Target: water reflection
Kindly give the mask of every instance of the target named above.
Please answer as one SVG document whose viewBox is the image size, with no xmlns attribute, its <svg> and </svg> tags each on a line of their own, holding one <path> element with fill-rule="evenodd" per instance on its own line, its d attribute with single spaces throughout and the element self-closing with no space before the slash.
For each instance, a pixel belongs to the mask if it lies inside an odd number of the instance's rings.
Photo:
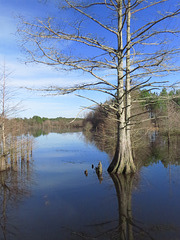
<svg viewBox="0 0 180 240">
<path fill-rule="evenodd" d="M 111 177 L 114 183 L 114 184 L 116 191 L 118 201 L 119 213 L 119 227 L 118 225 L 117 230 L 114 234 L 113 239 L 128 240 L 133 240 L 133 227 L 132 208 L 132 189 L 134 177 L 134 175 L 129 175 L 125 176 L 121 174 L 122 175 L 111 174 Z"/>
<path fill-rule="evenodd" d="M 140 165 L 139 172 L 135 175 L 109 175 L 106 170 L 109 164 L 109 159 L 108 154 L 97 149 L 94 144 L 85 141 L 84 136 L 80 133 L 75 133 L 57 134 L 53 133 L 48 135 L 37 138 L 37 144 L 38 148 L 33 151 L 34 162 L 20 159 L 16 161 L 10 161 L 11 166 L 9 170 L 0 173 L 0 215 L 0 239 L 15 239 L 37 240 L 41 239 L 56 240 L 70 240 L 89 239 L 108 240 L 112 239 L 125 240 L 145 240 L 150 239 L 159 240 L 180 239 L 180 227 L 179 220 L 180 210 L 179 206 L 180 192 L 180 180 L 179 155 L 180 151 L 178 138 L 171 139 L 171 145 L 167 146 L 166 138 L 161 139 L 156 137 L 155 141 L 147 143 L 147 148 L 136 151 L 136 159 L 140 156 L 139 161 Z M 31 186 L 34 173 L 35 171 L 36 185 Z M 98 171 L 98 165 L 100 161 L 102 164 L 102 170 Z"/>
<path fill-rule="evenodd" d="M 147 227 L 144 223 L 138 220 L 134 217 L 133 216 L 132 200 L 133 192 L 134 188 L 137 188 L 139 179 L 138 178 L 137 174 L 123 175 L 112 174 L 110 175 L 113 181 L 116 191 L 118 203 L 119 220 L 119 224 L 114 230 L 112 234 L 109 239 L 128 240 L 138 240 L 140 239 L 145 240 L 145 239 L 149 240 L 153 240 L 157 239 L 155 236 L 155 238 L 151 235 L 150 226 Z M 158 230 L 158 225 L 154 225 L 152 226 Z"/>
<path fill-rule="evenodd" d="M 112 220 L 109 216 L 109 220 L 104 221 L 89 225 L 91 234 L 85 231 L 86 227 L 84 226 L 84 231 L 79 232 L 75 230 L 68 229 L 74 237 L 71 239 L 88 239 L 92 240 L 96 239 L 101 240 L 107 239 L 118 240 L 143 240 L 178 239 L 180 228 L 178 225 L 178 221 L 172 222 L 171 218 L 166 217 L 162 218 L 163 215 L 172 215 L 171 211 L 174 211 L 174 206 L 168 207 L 170 201 L 166 197 L 164 204 L 161 200 L 161 206 L 160 208 L 159 205 L 160 204 L 159 199 L 163 191 L 159 191 L 159 194 L 153 195 L 147 200 L 145 194 L 143 199 L 141 199 L 139 203 L 137 203 L 134 196 L 137 194 L 136 190 L 141 191 L 139 188 L 140 180 L 138 174 L 133 174 L 125 176 L 123 175 L 111 174 L 110 176 L 114 185 L 116 191 L 116 195 L 118 204 L 118 219 Z M 138 204 L 140 209 L 142 204 L 143 205 L 141 210 L 144 211 L 144 218 L 138 214 L 134 208 L 138 206 Z M 152 198 L 157 198 L 157 200 L 153 201 L 154 207 L 149 203 L 152 202 Z M 164 208 L 164 212 L 161 212 L 161 208 L 162 207 Z M 106 206 L 105 211 L 108 211 L 108 206 Z M 151 195 L 151 191 L 148 193 Z"/>
<path fill-rule="evenodd" d="M 138 139 L 133 140 L 133 151 L 134 161 L 137 168 L 139 170 L 144 166 L 148 166 L 154 163 L 161 161 L 165 167 L 167 167 L 171 164 L 179 165 L 180 163 L 180 136 L 177 135 L 171 136 L 170 140 L 167 136 L 166 136 L 158 134 L 156 131 L 152 131 L 154 132 L 148 132 L 148 134 L 141 134 Z M 103 152 L 104 150 L 109 156 L 112 160 L 115 149 L 115 140 L 110 138 L 104 139 L 100 137 L 102 136 L 90 134 L 85 133 L 86 141 L 94 145 Z"/>
<path fill-rule="evenodd" d="M 32 161 L 28 157 L 28 161 L 24 159 L 13 161 L 11 159 L 10 165 L 8 170 L 0 172 L 0 239 L 14 239 L 18 231 L 16 227 L 16 222 L 14 221 L 14 217 L 11 214 L 12 209 L 13 209 L 19 205 L 24 197 L 28 197 L 30 194 L 30 188 L 32 181 L 32 174 L 33 168 Z"/>
<path fill-rule="evenodd" d="M 69 231 L 73 237 L 74 240 L 79 239 L 88 239 L 92 240 L 96 239 L 101 240 L 109 239 L 116 240 L 126 240 L 153 239 L 146 229 L 142 227 L 144 225 L 137 221 L 133 217 L 132 201 L 133 189 L 137 187 L 139 178 L 136 174 L 132 174 L 125 176 L 126 175 L 108 174 L 108 175 L 112 180 L 113 185 L 111 184 L 112 187 L 114 187 L 116 194 L 116 200 L 118 207 L 118 219 L 113 219 L 113 221 L 109 215 L 109 220 L 101 220 L 103 221 L 83 226 L 83 231 L 79 232 L 77 230 L 68 228 L 64 228 L 65 231 Z M 100 184 L 103 180 L 103 175 L 101 172 L 101 177 Z M 108 205 L 103 210 L 108 212 Z M 98 179 L 100 177 L 96 171 Z M 87 227 L 91 229 L 86 230 Z M 97 202 L 98 205 L 98 199 Z M 98 215 L 98 209 L 97 212 Z"/>
<path fill-rule="evenodd" d="M 163 239 L 180 239 L 180 227 L 178 219 L 179 213 L 180 215 L 178 200 L 180 196 L 179 186 L 180 182 L 178 176 L 180 173 L 179 163 L 180 165 L 180 140 L 179 136 L 171 136 L 171 140 L 165 136 L 161 136 L 154 132 L 152 135 L 148 135 L 147 138 L 144 137 L 143 147 L 137 147 L 134 152 L 135 160 L 139 170 L 136 175 L 122 176 L 124 175 L 110 175 L 113 181 L 116 191 L 118 204 L 119 224 L 110 229 L 107 224 L 106 226 L 108 230 L 101 231 L 106 235 L 107 239 L 133 240 L 135 239 L 139 240 L 152 239 L 156 240 Z M 91 137 L 90 142 L 104 150 L 111 156 L 111 149 L 110 145 L 106 148 L 102 142 Z M 101 239 L 101 234 L 89 238 L 92 239 Z M 141 209 L 138 213 L 137 209 Z M 108 224 L 112 224 L 110 220 Z"/>
</svg>

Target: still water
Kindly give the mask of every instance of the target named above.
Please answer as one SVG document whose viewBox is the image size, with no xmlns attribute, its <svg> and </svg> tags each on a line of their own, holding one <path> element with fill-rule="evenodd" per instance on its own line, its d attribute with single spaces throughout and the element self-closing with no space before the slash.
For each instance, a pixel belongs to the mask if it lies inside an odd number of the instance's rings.
<svg viewBox="0 0 180 240">
<path fill-rule="evenodd" d="M 94 144 L 88 142 L 80 131 L 79 133 L 65 133 L 61 134 L 51 133 L 47 135 L 36 138 L 35 148 L 33 152 L 33 160 L 26 166 L 22 166 L 13 177 L 7 174 L 0 176 L 6 184 L 1 184 L 1 202 L 0 239 L 27 240 L 60 240 L 93 239 L 118 239 L 123 240 L 127 239 L 132 240 L 136 239 L 175 240 L 180 239 L 180 167 L 177 165 L 169 165 L 165 168 L 161 161 L 157 161 L 146 167 L 142 167 L 136 176 L 123 177 L 111 176 L 106 171 L 110 160 L 108 155 L 104 152 L 98 150 Z M 103 173 L 99 179 L 92 165 L 97 166 L 100 160 L 103 166 Z M 89 171 L 86 177 L 84 170 Z"/>
</svg>

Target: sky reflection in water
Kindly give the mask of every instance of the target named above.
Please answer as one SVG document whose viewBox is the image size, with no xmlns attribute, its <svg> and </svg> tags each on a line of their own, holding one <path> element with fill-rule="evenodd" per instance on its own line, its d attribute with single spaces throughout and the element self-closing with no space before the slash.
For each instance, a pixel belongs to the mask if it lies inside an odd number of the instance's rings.
<svg viewBox="0 0 180 240">
<path fill-rule="evenodd" d="M 6 239 L 47 240 L 91 239 L 127 239 L 122 237 L 121 232 L 125 230 L 129 240 L 138 239 L 153 239 L 157 240 L 162 239 L 180 239 L 180 223 L 179 219 L 180 213 L 179 201 L 180 197 L 180 170 L 179 166 L 169 166 L 165 169 L 161 162 L 142 168 L 138 176 L 136 176 L 131 189 L 132 193 L 132 210 L 132 218 L 126 220 L 133 224 L 133 232 L 124 228 L 123 221 L 123 214 L 122 201 L 123 197 L 127 198 L 127 193 L 122 192 L 128 187 L 121 187 L 118 194 L 118 186 L 115 186 L 111 178 L 106 171 L 109 163 L 109 158 L 107 154 L 98 150 L 94 145 L 86 142 L 82 133 L 72 133 L 58 134 L 52 133 L 48 135 L 36 138 L 36 147 L 33 153 L 33 183 L 30 190 L 30 196 L 24 197 L 20 204 L 11 207 L 11 212 L 7 211 L 8 221 L 13 227 L 14 236 L 7 234 Z M 92 169 L 92 164 L 96 166 L 100 160 L 103 166 L 103 180 L 100 184 L 94 169 Z M 84 173 L 85 169 L 89 170 L 87 178 Z M 123 184 L 127 184 L 126 179 L 123 180 Z M 121 178 L 118 183 L 122 184 Z"/>
</svg>

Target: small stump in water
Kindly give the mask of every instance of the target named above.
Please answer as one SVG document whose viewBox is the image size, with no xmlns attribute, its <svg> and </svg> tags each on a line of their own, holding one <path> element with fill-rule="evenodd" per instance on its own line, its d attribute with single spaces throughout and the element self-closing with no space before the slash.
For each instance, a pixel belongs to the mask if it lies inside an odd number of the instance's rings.
<svg viewBox="0 0 180 240">
<path fill-rule="evenodd" d="M 103 179 L 102 174 L 102 164 L 100 161 L 97 168 L 96 166 L 96 173 L 100 182 L 101 183 Z"/>
<path fill-rule="evenodd" d="M 97 168 L 96 166 L 96 172 L 98 175 L 102 175 L 102 163 L 100 161 Z"/>
<path fill-rule="evenodd" d="M 87 168 L 84 172 L 85 175 L 88 176 L 88 173 Z"/>
</svg>

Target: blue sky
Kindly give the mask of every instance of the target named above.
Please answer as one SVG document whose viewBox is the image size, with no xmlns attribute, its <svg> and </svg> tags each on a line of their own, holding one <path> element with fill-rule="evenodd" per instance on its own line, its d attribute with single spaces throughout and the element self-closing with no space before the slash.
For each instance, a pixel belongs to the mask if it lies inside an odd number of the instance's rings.
<svg viewBox="0 0 180 240">
<path fill-rule="evenodd" d="M 43 93 L 33 91 L 28 91 L 19 87 L 43 88 L 52 85 L 59 85 L 63 86 L 71 84 L 72 82 L 76 84 L 84 82 L 91 81 L 91 77 L 81 73 L 56 71 L 50 67 L 34 64 L 24 64 L 25 58 L 24 54 L 21 51 L 20 45 L 21 43 L 16 33 L 18 20 L 17 16 L 21 15 L 29 19 L 50 15 L 54 15 L 55 11 L 52 3 L 51 5 L 48 0 L 46 5 L 42 3 L 46 0 L 0 0 L 0 24 L 1 28 L 0 35 L 0 67 L 5 63 L 8 70 L 11 74 L 9 80 L 9 85 L 17 89 L 16 96 L 17 96 L 15 101 L 22 101 L 22 107 L 23 111 L 17 113 L 17 116 L 24 117 L 31 117 L 34 115 L 38 115 L 42 117 L 74 117 L 81 111 L 82 107 L 91 105 L 92 103 L 84 99 L 79 98 L 72 94 L 64 96 L 42 96 Z M 86 92 L 85 95 L 94 99 L 99 102 L 103 102 L 109 98 L 105 95 L 93 93 L 93 96 Z M 169 80 L 179 81 L 179 74 L 174 74 L 167 79 Z M 145 16 L 141 16 L 142 20 L 148 18 Z M 84 116 L 85 112 L 81 112 L 80 116 Z M 173 0 L 173 3 L 178 3 L 178 0 Z M 50 1 L 56 3 L 56 0 L 52 0 Z M 67 18 L 70 16 L 62 16 Z M 179 19 L 175 22 L 179 21 Z"/>
<path fill-rule="evenodd" d="M 11 73 L 8 79 L 8 85 L 16 88 L 16 98 L 12 101 L 22 101 L 22 111 L 16 113 L 18 117 L 31 117 L 34 115 L 38 115 L 42 117 L 74 117 L 81 111 L 83 107 L 91 105 L 92 103 L 84 99 L 78 97 L 72 94 L 64 96 L 42 96 L 43 93 L 29 91 L 19 87 L 32 87 L 36 88 L 45 87 L 58 84 L 64 85 L 72 82 L 76 83 L 85 82 L 88 77 L 83 75 L 80 73 L 57 72 L 53 69 L 49 67 L 35 64 L 24 64 L 25 57 L 20 48 L 20 42 L 16 34 L 18 21 L 17 16 L 21 15 L 30 18 L 46 15 L 47 8 L 50 15 L 54 11 L 53 7 L 45 5 L 35 0 L 0 0 L 0 24 L 1 28 L 0 35 L 0 62 L 1 70 L 4 63 L 6 64 L 7 71 Z M 94 98 L 98 101 L 102 102 L 107 98 L 104 96 L 95 95 Z M 86 111 L 82 111 L 79 116 L 83 117 Z"/>
</svg>

